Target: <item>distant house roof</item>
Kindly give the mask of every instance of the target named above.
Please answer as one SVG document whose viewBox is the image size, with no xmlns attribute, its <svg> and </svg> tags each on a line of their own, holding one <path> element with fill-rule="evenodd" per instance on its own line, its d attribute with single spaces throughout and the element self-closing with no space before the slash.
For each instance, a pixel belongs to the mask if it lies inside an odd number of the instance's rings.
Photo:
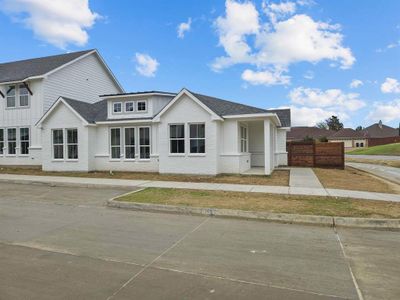
<svg viewBox="0 0 400 300">
<path fill-rule="evenodd" d="M 350 139 L 361 138 L 365 138 L 365 134 L 361 131 L 357 131 L 351 128 L 344 128 L 340 130 L 331 135 L 331 136 L 327 138 L 331 140 L 340 139 Z"/>
<path fill-rule="evenodd" d="M 303 138 L 309 137 L 314 139 L 318 139 L 331 136 L 334 132 L 326 129 L 315 127 L 310 127 L 300 126 L 298 127 L 292 127 L 288 133 L 287 134 L 287 140 L 292 141 L 300 141 L 305 139 Z"/>
<path fill-rule="evenodd" d="M 399 129 L 396 129 L 385 125 L 381 123 L 376 123 L 362 130 L 366 137 L 371 138 L 379 138 L 390 137 L 399 136 L 400 134 Z"/>
<path fill-rule="evenodd" d="M 41 76 L 46 74 L 51 71 L 60 67 L 82 56 L 96 50 L 90 49 L 92 50 L 88 50 L 64 54 L 44 57 L 24 60 L 4 63 L 0 63 L 0 83 L 22 81 L 31 77 Z"/>
<path fill-rule="evenodd" d="M 290 113 L 290 109 L 279 109 L 267 110 L 241 104 L 208 96 L 193 93 L 193 95 L 214 112 L 221 116 L 246 114 L 269 113 L 276 113 L 281 122 L 282 127 L 290 127 L 291 118 Z M 62 97 L 67 103 L 89 123 L 93 123 L 107 121 L 115 121 L 107 118 L 107 99 L 92 104 L 68 98 Z M 117 95 L 142 94 L 158 93 L 174 95 L 171 93 L 167 93 L 155 91 L 150 91 L 148 92 L 120 94 L 114 94 Z M 153 119 L 148 117 L 145 118 L 141 117 L 136 118 L 118 119 L 118 121 L 125 120 L 132 120 Z M 103 95 L 103 97 L 113 96 L 115 95 Z"/>
</svg>

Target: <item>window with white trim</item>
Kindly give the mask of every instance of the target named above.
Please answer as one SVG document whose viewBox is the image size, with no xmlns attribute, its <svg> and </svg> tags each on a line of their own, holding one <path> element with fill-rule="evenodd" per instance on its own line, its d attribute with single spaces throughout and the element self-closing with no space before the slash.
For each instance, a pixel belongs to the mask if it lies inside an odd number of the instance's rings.
<svg viewBox="0 0 400 300">
<path fill-rule="evenodd" d="M 199 124 L 190 124 L 190 153 L 194 154 L 199 153 L 205 153 L 205 125 L 206 124 L 203 123 Z"/>
<path fill-rule="evenodd" d="M 112 133 L 110 134 L 111 140 L 111 144 L 110 142 L 111 148 L 111 158 L 114 159 L 120 159 L 121 157 L 121 129 L 119 128 L 111 128 L 110 132 Z"/>
<path fill-rule="evenodd" d="M 125 112 L 133 112 L 134 110 L 134 102 L 132 101 L 127 101 L 129 102 L 125 102 Z"/>
<path fill-rule="evenodd" d="M 137 101 L 137 111 L 139 112 L 143 112 L 147 110 L 147 101 Z"/>
<path fill-rule="evenodd" d="M 124 128 L 125 134 L 125 140 L 124 138 L 125 144 L 125 158 L 128 159 L 135 159 L 135 128 Z"/>
<path fill-rule="evenodd" d="M 113 112 L 116 113 L 121 113 L 122 111 L 122 103 L 120 102 L 114 102 L 113 105 Z"/>
<path fill-rule="evenodd" d="M 139 155 L 140 159 L 150 159 L 150 128 L 148 127 L 139 127 Z"/>
<path fill-rule="evenodd" d="M 20 154 L 23 155 L 29 155 L 30 137 L 30 129 L 26 127 L 27 128 L 19 128 L 20 136 L 19 143 L 20 141 Z"/>
<path fill-rule="evenodd" d="M 247 153 L 248 151 L 248 131 L 247 127 L 244 126 L 240 126 L 240 149 L 242 153 Z"/>
<path fill-rule="evenodd" d="M 19 106 L 22 107 L 28 107 L 29 105 L 29 91 L 25 85 L 19 85 Z"/>
<path fill-rule="evenodd" d="M 170 138 L 170 153 L 172 154 L 185 153 L 185 141 L 184 124 L 172 124 L 169 126 Z"/>
<path fill-rule="evenodd" d="M 4 153 L 4 129 L 1 129 L 0 127 L 0 155 L 3 155 Z"/>
<path fill-rule="evenodd" d="M 17 133 L 16 128 L 8 128 L 7 131 L 7 143 L 8 155 L 16 155 L 17 137 Z"/>
<path fill-rule="evenodd" d="M 7 108 L 15 108 L 16 106 L 16 86 L 14 85 L 12 85 L 7 87 L 6 96 L 6 104 Z"/>
<path fill-rule="evenodd" d="M 76 129 L 66 129 L 67 143 L 66 142 L 67 155 L 67 159 L 71 160 L 75 160 L 78 159 L 78 130 Z"/>
<path fill-rule="evenodd" d="M 57 160 L 62 159 L 64 159 L 64 134 L 63 129 L 53 129 L 52 132 L 53 152 L 53 159 Z"/>
</svg>

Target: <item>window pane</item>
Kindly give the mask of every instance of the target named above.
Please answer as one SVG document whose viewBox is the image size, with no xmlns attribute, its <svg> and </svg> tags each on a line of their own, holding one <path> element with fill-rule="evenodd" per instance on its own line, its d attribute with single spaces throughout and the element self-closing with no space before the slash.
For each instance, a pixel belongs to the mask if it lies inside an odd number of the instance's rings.
<svg viewBox="0 0 400 300">
<path fill-rule="evenodd" d="M 135 139 L 134 128 L 126 128 L 125 131 L 125 145 L 135 145 Z"/>
<path fill-rule="evenodd" d="M 179 141 L 175 140 L 171 140 L 170 143 L 170 152 L 173 153 L 178 153 L 178 144 L 177 142 Z"/>
<path fill-rule="evenodd" d="M 197 138 L 197 124 L 191 124 L 190 127 L 190 138 Z"/>
<path fill-rule="evenodd" d="M 20 134 L 21 154 L 25 155 L 29 154 L 29 128 L 20 128 Z"/>
<path fill-rule="evenodd" d="M 4 145 L 4 129 L 0 129 L 0 155 L 4 153 L 3 151 Z"/>
<path fill-rule="evenodd" d="M 55 145 L 53 146 L 54 150 L 54 159 L 63 159 L 63 145 Z"/>
<path fill-rule="evenodd" d="M 140 128 L 140 145 L 150 145 L 150 129 L 148 128 Z"/>
<path fill-rule="evenodd" d="M 198 127 L 198 138 L 205 138 L 205 125 L 203 124 L 199 124 L 197 125 Z"/>
<path fill-rule="evenodd" d="M 117 113 L 122 111 L 122 104 L 120 103 L 114 103 L 113 106 L 113 111 Z"/>
<path fill-rule="evenodd" d="M 77 144 L 78 142 L 78 134 L 77 129 L 68 129 L 67 132 L 67 143 L 70 144 Z"/>
<path fill-rule="evenodd" d="M 145 111 L 146 109 L 146 102 L 144 101 L 141 101 L 137 102 L 137 110 L 140 111 Z"/>
<path fill-rule="evenodd" d="M 130 146 L 126 146 L 128 147 L 125 147 L 125 158 L 130 159 L 134 159 L 135 157 L 135 147 Z"/>
<path fill-rule="evenodd" d="M 120 157 L 121 152 L 120 151 L 120 147 L 112 147 L 111 152 L 112 150 L 112 158 L 119 159 Z"/>
<path fill-rule="evenodd" d="M 176 125 L 170 125 L 170 138 L 184 138 L 184 126 L 183 124 L 180 124 Z"/>
<path fill-rule="evenodd" d="M 78 145 L 69 145 L 67 146 L 67 150 L 68 154 L 67 155 L 68 159 L 78 159 Z"/>
<path fill-rule="evenodd" d="M 143 146 L 145 147 L 140 147 L 140 158 L 143 159 L 149 159 L 150 157 L 150 147 L 148 146 Z"/>
<path fill-rule="evenodd" d="M 193 153 L 198 153 L 198 140 L 190 140 L 190 152 Z"/>
<path fill-rule="evenodd" d="M 8 139 L 8 141 L 16 141 L 16 129 L 14 128 L 10 129 L 12 128 L 8 129 L 7 133 Z"/>
<path fill-rule="evenodd" d="M 7 107 L 15 107 L 15 97 L 7 97 Z"/>
<path fill-rule="evenodd" d="M 15 107 L 16 105 L 16 101 L 15 103 L 16 97 L 15 99 L 16 91 L 16 87 L 14 86 L 9 86 L 7 92 L 6 91 L 7 101 L 7 107 Z"/>
<path fill-rule="evenodd" d="M 15 96 L 16 94 L 16 87 L 14 86 L 9 86 L 7 92 L 7 96 Z"/>
<path fill-rule="evenodd" d="M 132 102 L 126 102 L 125 105 L 125 109 L 127 112 L 131 112 L 134 111 L 134 103 Z"/>
<path fill-rule="evenodd" d="M 111 130 L 111 145 L 114 146 L 119 146 L 121 144 L 120 137 L 120 129 L 118 128 L 114 128 L 112 129 Z"/>
</svg>

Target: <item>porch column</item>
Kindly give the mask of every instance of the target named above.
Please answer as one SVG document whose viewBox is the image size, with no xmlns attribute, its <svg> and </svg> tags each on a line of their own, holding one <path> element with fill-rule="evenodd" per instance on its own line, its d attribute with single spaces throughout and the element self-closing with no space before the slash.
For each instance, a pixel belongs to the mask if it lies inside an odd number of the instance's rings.
<svg viewBox="0 0 400 300">
<path fill-rule="evenodd" d="M 265 174 L 270 176 L 272 168 L 271 153 L 271 126 L 270 121 L 271 120 L 268 119 L 264 120 L 264 149 L 265 169 Z"/>
</svg>

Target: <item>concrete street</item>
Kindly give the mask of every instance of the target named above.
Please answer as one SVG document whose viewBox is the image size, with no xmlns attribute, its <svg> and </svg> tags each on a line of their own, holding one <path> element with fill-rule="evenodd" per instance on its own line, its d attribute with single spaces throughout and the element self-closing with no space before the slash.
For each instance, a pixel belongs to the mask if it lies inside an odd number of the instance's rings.
<svg viewBox="0 0 400 300">
<path fill-rule="evenodd" d="M 107 208 L 102 204 L 109 198 L 127 191 L 122 189 L 95 189 L 0 183 L 0 299 L 351 299 L 360 299 L 360 292 L 364 299 L 400 299 L 400 232 L 353 229 L 340 229 L 337 234 L 332 228 L 269 223 L 179 215 L 135 212 Z"/>
</svg>

